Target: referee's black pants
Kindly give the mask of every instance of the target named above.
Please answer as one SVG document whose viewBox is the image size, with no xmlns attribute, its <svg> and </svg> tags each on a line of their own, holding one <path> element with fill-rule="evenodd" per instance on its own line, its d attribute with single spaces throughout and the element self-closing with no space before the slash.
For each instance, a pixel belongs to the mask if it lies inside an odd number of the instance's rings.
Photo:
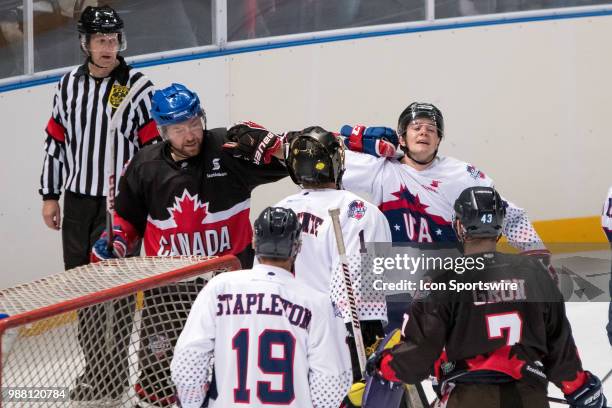
<svg viewBox="0 0 612 408">
<path fill-rule="evenodd" d="M 85 370 L 81 375 L 78 383 L 84 383 L 90 386 L 101 395 L 116 395 L 121 393 L 129 378 L 128 351 L 135 307 L 135 295 L 118 299 L 78 310 L 78 338 L 85 360 Z M 62 241 L 65 270 L 88 264 L 92 246 L 100 237 L 105 227 L 106 215 L 106 198 L 87 196 L 66 191 L 64 198 L 64 211 L 62 227 Z M 89 399 L 83 394 L 80 399 Z"/>
</svg>

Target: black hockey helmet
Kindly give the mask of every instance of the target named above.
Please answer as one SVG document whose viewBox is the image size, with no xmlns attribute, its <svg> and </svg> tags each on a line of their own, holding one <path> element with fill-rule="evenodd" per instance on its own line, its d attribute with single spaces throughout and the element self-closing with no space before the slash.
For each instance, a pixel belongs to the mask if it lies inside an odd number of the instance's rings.
<svg viewBox="0 0 612 408">
<path fill-rule="evenodd" d="M 333 181 L 339 189 L 341 183 L 341 179 L 344 172 L 344 152 L 343 145 L 334 134 L 318 126 L 306 128 L 299 132 L 292 132 L 287 135 L 288 144 L 288 150 L 286 154 L 286 162 L 289 174 L 294 182 L 299 185 L 306 183 L 319 184 Z"/>
<path fill-rule="evenodd" d="M 455 218 L 460 221 L 463 226 L 463 231 L 457 231 L 457 235 L 460 235 L 465 238 L 496 238 L 501 235 L 503 222 L 505 217 L 507 204 L 501 198 L 495 189 L 491 187 L 471 187 L 464 190 L 455 202 L 454 206 L 455 214 Z"/>
<path fill-rule="evenodd" d="M 254 223 L 254 248 L 256 256 L 261 256 L 271 258 L 288 259 L 296 256 L 299 251 L 301 242 L 300 238 L 301 226 L 297 216 L 293 210 L 280 207 L 266 207 Z"/>
<path fill-rule="evenodd" d="M 442 138 L 444 131 L 444 122 L 442 113 L 435 105 L 428 103 L 413 102 L 407 107 L 404 110 L 400 115 L 398 121 L 397 133 L 402 138 L 406 133 L 406 129 L 409 123 L 418 118 L 427 118 L 433 121 L 437 128 L 439 137 Z"/>
<path fill-rule="evenodd" d="M 104 6 L 98 7 L 88 6 L 82 13 L 77 25 L 79 33 L 83 34 L 106 33 L 121 33 L 124 27 L 123 21 L 115 10 L 108 6 Z"/>
<path fill-rule="evenodd" d="M 108 6 L 104 6 L 98 7 L 88 6 L 82 13 L 77 25 L 82 51 L 89 56 L 88 45 L 91 34 L 112 34 L 117 33 L 119 45 L 117 51 L 124 51 L 127 47 L 126 37 L 123 30 L 124 26 L 123 21 L 115 10 Z"/>
</svg>

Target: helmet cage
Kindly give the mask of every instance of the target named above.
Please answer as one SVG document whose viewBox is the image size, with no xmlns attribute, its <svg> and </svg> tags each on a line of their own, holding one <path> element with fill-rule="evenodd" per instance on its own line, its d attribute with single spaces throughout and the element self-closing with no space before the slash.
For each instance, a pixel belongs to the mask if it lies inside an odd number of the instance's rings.
<svg viewBox="0 0 612 408">
<path fill-rule="evenodd" d="M 92 34 L 118 34 L 118 46 L 116 52 L 118 53 L 123 51 L 127 49 L 127 41 L 123 30 L 119 30 L 121 31 L 116 31 L 112 33 L 102 33 L 104 32 L 96 33 L 80 33 L 79 35 L 80 45 L 83 52 L 87 55 L 91 55 L 89 47 L 90 42 Z"/>
<path fill-rule="evenodd" d="M 185 117 L 183 121 L 175 123 L 171 123 L 164 125 L 157 125 L 158 130 L 163 140 L 170 140 L 170 136 L 168 131 L 170 126 L 177 125 L 190 120 L 195 117 L 199 117 L 201 121 L 201 126 L 204 131 L 206 130 L 206 117 L 205 113 L 203 109 L 202 109 L 194 115 L 189 117 Z"/>
</svg>

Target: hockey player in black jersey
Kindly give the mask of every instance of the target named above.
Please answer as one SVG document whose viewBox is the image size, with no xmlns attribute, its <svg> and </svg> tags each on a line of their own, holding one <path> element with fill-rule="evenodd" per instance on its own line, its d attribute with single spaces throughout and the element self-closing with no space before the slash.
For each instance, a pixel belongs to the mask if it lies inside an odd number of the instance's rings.
<svg viewBox="0 0 612 408">
<path fill-rule="evenodd" d="M 140 151 L 128 165 L 120 181 L 115 207 L 112 253 L 108 250 L 108 237 L 104 233 L 91 250 L 93 260 L 124 256 L 131 252 L 136 241 L 142 237 L 146 256 L 200 255 L 223 255 L 232 254 L 238 257 L 245 269 L 252 266 L 254 253 L 251 244 L 253 234 L 249 217 L 251 192 L 256 186 L 278 180 L 288 175 L 286 169 L 277 158 L 282 156 L 280 138 L 257 124 L 245 122 L 229 128 L 207 129 L 205 113 L 196 94 L 180 84 L 173 84 L 167 88 L 156 92 L 153 97 L 151 112 L 165 141 Z M 141 371 L 136 390 L 142 401 L 154 406 L 168 406 L 174 404 L 174 390 L 171 384 L 169 367 L 172 350 L 189 312 L 183 305 L 191 304 L 204 284 L 197 281 L 145 292 L 139 363 Z M 159 317 L 162 310 L 167 319 Z"/>
<path fill-rule="evenodd" d="M 206 117 L 197 95 L 182 85 L 174 84 L 167 88 L 156 92 L 153 97 L 152 114 L 165 141 L 139 152 L 125 169 L 116 200 L 115 234 L 113 243 L 116 257 L 129 253 L 136 237 L 143 237 L 145 254 L 155 256 L 188 255 L 236 255 L 244 267 L 251 267 L 254 255 L 251 246 L 252 230 L 249 218 L 251 192 L 256 186 L 278 180 L 288 175 L 286 169 L 272 154 L 276 152 L 276 157 L 282 157 L 280 138 L 257 124 L 246 122 L 233 126 L 228 130 L 224 128 L 206 129 Z M 106 259 L 111 255 L 105 249 L 102 239 L 94 247 L 92 256 Z M 249 139 L 250 145 L 238 142 Z"/>
<path fill-rule="evenodd" d="M 472 187 L 463 191 L 455 203 L 454 227 L 459 240 L 463 244 L 465 257 L 484 260 L 484 268 L 468 270 L 461 275 L 453 271 L 429 272 L 429 278 L 439 283 L 457 283 L 470 284 L 475 288 L 468 290 L 438 290 L 420 294 L 411 306 L 403 326 L 402 341 L 392 349 L 377 354 L 368 361 L 368 370 L 390 381 L 419 382 L 434 373 L 439 385 L 438 407 L 519 408 L 549 407 L 546 395 L 548 382 L 552 382 L 562 390 L 569 405 L 574 408 L 602 408 L 606 403 L 600 380 L 593 374 L 583 369 L 565 312 L 563 298 L 546 269 L 538 262 L 528 257 L 500 253 L 495 251 L 505 213 L 505 204 L 495 190 L 489 187 Z"/>
</svg>

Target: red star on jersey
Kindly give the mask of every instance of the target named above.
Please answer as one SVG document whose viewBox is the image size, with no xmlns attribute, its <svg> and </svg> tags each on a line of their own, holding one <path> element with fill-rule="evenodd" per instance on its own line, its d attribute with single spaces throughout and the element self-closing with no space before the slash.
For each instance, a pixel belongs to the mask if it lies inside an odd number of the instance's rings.
<svg viewBox="0 0 612 408">
<path fill-rule="evenodd" d="M 421 202 L 419 197 L 416 193 L 413 205 L 415 210 L 419 212 L 420 213 L 427 214 L 427 212 L 426 210 L 429 206 L 422 203 Z"/>
<path fill-rule="evenodd" d="M 421 202 L 418 194 L 412 195 L 409 191 L 405 185 L 401 185 L 399 191 L 392 193 L 398 200 L 391 202 L 382 204 L 381 207 L 383 207 L 383 211 L 396 208 L 404 208 L 409 209 L 421 214 L 425 214 L 429 215 L 426 210 L 429 206 Z M 441 217 L 433 216 L 433 217 L 442 219 Z"/>
</svg>

